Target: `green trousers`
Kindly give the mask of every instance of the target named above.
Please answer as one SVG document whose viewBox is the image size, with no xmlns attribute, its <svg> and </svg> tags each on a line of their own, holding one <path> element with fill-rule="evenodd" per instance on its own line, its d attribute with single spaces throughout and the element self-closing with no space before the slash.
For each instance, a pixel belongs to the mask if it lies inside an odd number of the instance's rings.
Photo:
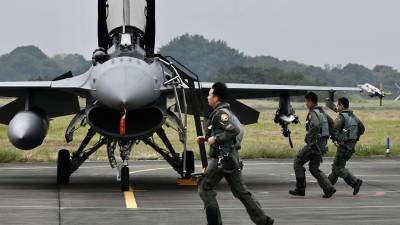
<svg viewBox="0 0 400 225">
<path fill-rule="evenodd" d="M 341 177 L 349 186 L 354 187 L 358 180 L 347 168 L 345 168 L 346 164 L 351 158 L 354 152 L 354 145 L 350 145 L 352 146 L 339 146 L 336 153 L 332 166 L 332 171 L 329 177 L 330 182 L 334 185 L 337 183 L 339 177 Z"/>
<path fill-rule="evenodd" d="M 318 183 L 325 193 L 333 188 L 333 187 L 328 178 L 323 171 L 319 168 L 322 161 L 322 155 L 319 150 L 315 147 L 313 147 L 306 145 L 298 153 L 295 158 L 293 167 L 295 172 L 296 178 L 297 181 L 302 180 L 305 182 L 306 176 L 305 172 L 306 170 L 304 166 L 308 161 L 309 165 L 309 170 L 312 175 L 318 182 Z M 303 184 L 296 184 L 296 187 L 300 188 L 305 189 L 305 183 Z"/>
<path fill-rule="evenodd" d="M 251 219 L 255 224 L 260 225 L 265 225 L 269 218 L 270 217 L 266 216 L 260 204 L 253 196 L 249 191 L 243 181 L 241 171 L 239 170 L 235 170 L 231 172 L 227 172 L 222 168 L 218 168 L 218 159 L 212 159 L 209 164 L 204 176 L 199 183 L 198 191 L 200 196 L 203 201 L 207 217 L 208 225 L 218 225 L 222 224 L 222 221 L 218 203 L 216 199 L 217 194 L 214 189 L 219 182 L 220 182 L 222 178 L 225 178 L 229 185 L 234 196 L 240 200 L 245 207 Z"/>
</svg>

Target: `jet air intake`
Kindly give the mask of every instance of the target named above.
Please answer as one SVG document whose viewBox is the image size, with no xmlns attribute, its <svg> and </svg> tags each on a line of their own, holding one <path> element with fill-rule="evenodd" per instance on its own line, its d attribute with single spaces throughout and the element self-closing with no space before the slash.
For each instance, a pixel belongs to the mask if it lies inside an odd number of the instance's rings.
<svg viewBox="0 0 400 225">
<path fill-rule="evenodd" d="M 95 131 L 103 135 L 113 137 L 119 139 L 138 139 L 148 137 L 158 130 L 164 122 L 164 112 L 160 108 L 153 106 L 125 112 L 103 107 L 93 107 L 87 111 L 87 118 L 90 125 Z M 123 120 L 123 127 L 121 125 Z"/>
<path fill-rule="evenodd" d="M 43 141 L 47 134 L 49 123 L 47 116 L 42 113 L 37 112 L 33 111 L 22 111 L 17 113 L 10 122 L 8 128 L 8 137 L 11 143 L 17 148 L 23 150 L 31 150 L 41 145 Z"/>
</svg>

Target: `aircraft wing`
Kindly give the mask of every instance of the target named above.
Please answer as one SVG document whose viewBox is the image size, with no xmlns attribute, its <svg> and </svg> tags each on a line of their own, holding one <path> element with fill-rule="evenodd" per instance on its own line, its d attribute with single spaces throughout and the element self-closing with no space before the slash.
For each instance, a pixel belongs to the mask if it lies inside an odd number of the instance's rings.
<svg viewBox="0 0 400 225">
<path fill-rule="evenodd" d="M 80 111 L 78 96 L 86 97 L 90 90 L 88 82 L 88 73 L 73 77 L 70 72 L 59 77 L 52 81 L 31 81 L 9 82 L 0 82 L 0 97 L 11 97 L 16 99 L 4 106 L 0 108 L 0 123 L 7 124 L 17 112 L 26 109 L 26 103 L 29 103 L 29 107 L 36 107 L 46 112 L 46 113 L 50 118 L 74 114 Z"/>
<path fill-rule="evenodd" d="M 73 77 L 71 73 L 69 72 L 51 81 L 24 81 L 0 82 L 0 97 L 19 97 L 24 96 L 30 91 L 63 91 L 83 96 L 91 90 L 88 84 L 88 73 Z"/>
<path fill-rule="evenodd" d="M 289 96 L 298 96 L 305 95 L 309 91 L 325 91 L 329 92 L 336 91 L 357 91 L 361 92 L 364 90 L 359 87 L 348 87 L 312 86 L 290 85 L 282 85 L 260 84 L 255 84 L 233 83 L 227 83 L 227 87 L 229 88 L 229 92 L 231 97 L 237 99 L 253 99 L 257 98 L 278 97 L 283 93 L 288 93 Z M 201 82 L 200 84 L 201 88 L 204 92 L 208 91 L 211 87 L 213 83 L 207 82 Z"/>
<path fill-rule="evenodd" d="M 383 91 L 369 84 L 358 85 L 353 87 L 316 86 L 288 85 L 260 84 L 232 83 L 227 83 L 230 97 L 228 101 L 230 104 L 232 109 L 238 117 L 242 124 L 252 124 L 258 122 L 259 113 L 258 111 L 238 101 L 237 99 L 253 99 L 273 97 L 280 97 L 277 115 L 285 119 L 289 118 L 292 123 L 295 116 L 292 112 L 293 110 L 290 104 L 290 96 L 299 96 L 304 95 L 309 91 L 324 91 L 329 92 L 330 99 L 326 102 L 328 107 L 335 110 L 335 106 L 333 103 L 334 97 L 334 93 L 338 91 L 349 91 L 366 92 L 371 96 L 377 96 L 382 99 L 384 95 Z M 200 82 L 197 75 L 174 58 L 169 56 L 165 57 L 161 55 L 157 55 L 165 65 L 168 68 L 180 77 L 188 93 L 193 92 L 193 88 L 198 95 L 189 98 L 187 114 L 199 114 L 204 116 L 209 109 L 206 97 L 213 83 L 209 82 Z M 174 78 L 166 82 L 166 84 L 172 82 L 176 79 Z M 171 94 L 172 90 L 167 88 L 165 91 Z M 197 102 L 199 102 L 201 106 L 198 106 Z M 188 97 L 192 95 L 191 93 Z"/>
<path fill-rule="evenodd" d="M 291 115 L 290 108 L 290 96 L 300 96 L 304 95 L 309 91 L 324 91 L 332 93 L 338 91 L 355 91 L 360 92 L 365 91 L 360 86 L 354 87 L 345 87 L 323 86 L 312 86 L 290 85 L 257 84 L 233 83 L 227 83 L 230 98 L 228 100 L 232 109 L 238 117 L 242 123 L 246 125 L 250 124 L 257 123 L 259 116 L 259 112 L 237 100 L 240 99 L 253 99 L 275 97 L 280 97 L 280 104 L 278 105 L 280 109 L 279 114 L 289 116 Z M 202 109 L 201 114 L 205 115 L 209 109 L 206 98 L 208 94 L 209 89 L 211 89 L 213 83 L 209 82 L 200 82 L 196 83 L 199 88 L 201 94 L 201 98 Z M 332 101 L 330 107 L 334 107 L 333 103 Z M 189 109 L 190 114 L 194 113 Z"/>
</svg>

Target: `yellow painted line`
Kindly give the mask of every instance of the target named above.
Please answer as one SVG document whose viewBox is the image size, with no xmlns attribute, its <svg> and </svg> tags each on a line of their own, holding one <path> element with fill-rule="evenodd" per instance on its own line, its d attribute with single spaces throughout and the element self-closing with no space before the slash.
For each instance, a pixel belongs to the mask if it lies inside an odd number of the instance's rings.
<svg viewBox="0 0 400 225">
<path fill-rule="evenodd" d="M 134 194 L 132 186 L 130 186 L 129 191 L 125 192 L 124 193 L 125 200 L 126 206 L 126 208 L 131 209 L 137 209 L 138 207 Z"/>
<path fill-rule="evenodd" d="M 124 196 L 127 210 L 128 209 L 137 209 L 138 207 L 134 193 L 134 190 L 132 186 L 130 185 L 129 191 L 125 192 L 124 191 Z M 165 167 L 163 168 L 156 168 L 152 169 L 140 170 L 130 172 L 130 174 L 133 174 L 146 172 L 153 171 L 170 169 L 170 167 Z"/>
</svg>

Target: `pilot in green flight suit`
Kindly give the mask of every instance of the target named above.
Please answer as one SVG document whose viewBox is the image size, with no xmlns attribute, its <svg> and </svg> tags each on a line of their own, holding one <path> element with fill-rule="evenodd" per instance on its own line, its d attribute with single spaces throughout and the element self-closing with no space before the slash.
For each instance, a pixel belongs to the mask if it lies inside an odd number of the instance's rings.
<svg viewBox="0 0 400 225">
<path fill-rule="evenodd" d="M 324 112 L 322 108 L 318 106 L 318 97 L 315 93 L 311 92 L 305 95 L 306 105 L 309 110 L 306 127 L 307 132 L 305 138 L 306 145 L 298 153 L 294 161 L 294 169 L 296 177 L 296 188 L 289 191 L 289 194 L 297 196 L 305 196 L 306 182 L 306 177 L 304 165 L 309 161 L 309 170 L 318 182 L 324 193 L 323 198 L 330 198 L 336 191 L 324 173 L 319 168 L 322 161 L 322 157 L 327 151 L 327 141 L 330 135 L 330 130 L 333 124 L 333 120 Z"/>
<path fill-rule="evenodd" d="M 209 154 L 211 158 L 209 165 L 205 172 L 204 176 L 199 183 L 198 191 L 202 200 L 203 200 L 208 223 L 208 225 L 218 225 L 222 224 L 221 216 L 216 196 L 217 194 L 214 189 L 221 179 L 225 178 L 229 185 L 234 196 L 242 202 L 246 209 L 252 221 L 258 225 L 272 225 L 275 221 L 267 216 L 262 209 L 259 203 L 249 191 L 243 181 L 241 172 L 242 166 L 239 156 L 240 143 L 243 136 L 243 129 L 237 117 L 231 112 L 229 104 L 224 102 L 228 96 L 226 84 L 220 83 L 215 83 L 210 90 L 208 98 L 209 105 L 214 109 L 208 118 L 206 130 L 206 136 L 197 138 L 197 142 L 207 142 L 210 146 L 210 150 Z"/>
<path fill-rule="evenodd" d="M 355 146 L 361 135 L 365 132 L 365 128 L 363 124 L 355 115 L 349 108 L 349 100 L 346 98 L 339 98 L 337 108 L 339 112 L 337 119 L 335 120 L 332 138 L 337 146 L 337 151 L 332 166 L 332 171 L 328 178 L 333 185 L 337 182 L 338 178 L 341 177 L 347 184 L 353 188 L 353 195 L 357 195 L 359 191 L 362 184 L 362 180 L 354 176 L 349 170 L 345 168 L 347 162 L 352 156 L 355 151 Z"/>
</svg>

